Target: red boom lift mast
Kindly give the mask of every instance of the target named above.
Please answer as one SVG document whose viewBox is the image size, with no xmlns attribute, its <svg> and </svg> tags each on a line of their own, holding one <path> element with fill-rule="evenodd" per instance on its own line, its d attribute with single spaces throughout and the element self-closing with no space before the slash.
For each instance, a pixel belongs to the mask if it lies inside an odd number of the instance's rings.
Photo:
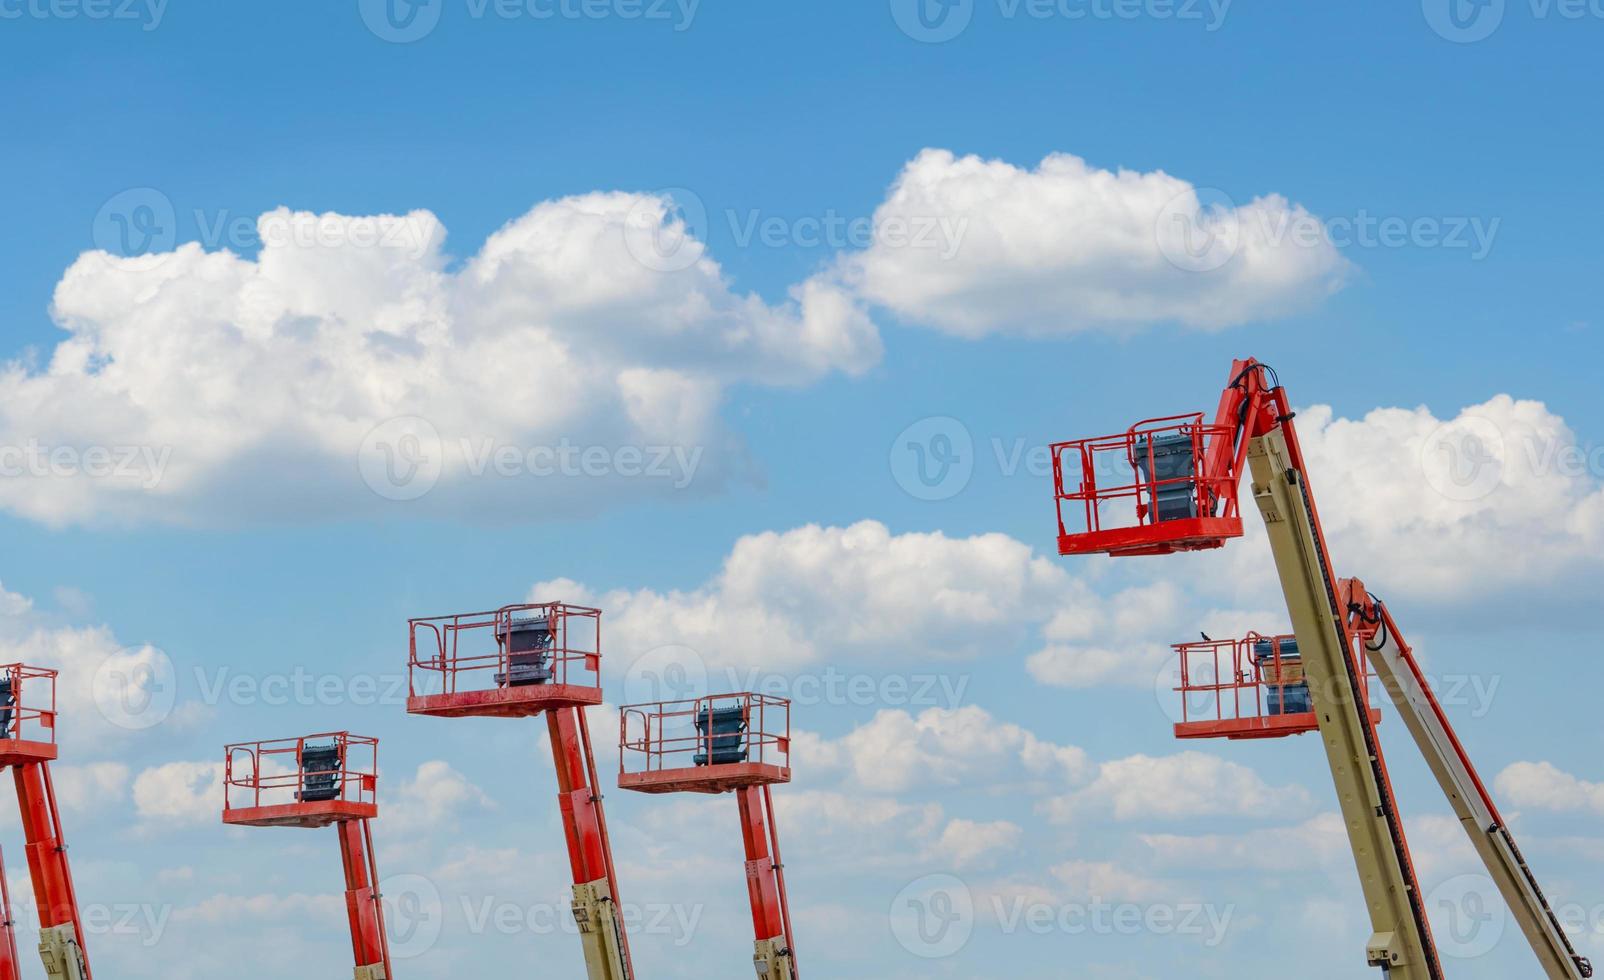
<svg viewBox="0 0 1604 980">
<path fill-rule="evenodd" d="M 85 934 L 70 867 L 50 767 L 59 754 L 55 743 L 57 672 L 14 663 L 0 668 L 0 768 L 11 768 L 15 782 L 30 874 L 39 912 L 41 931 L 39 950 L 48 975 L 55 980 L 93 980 L 83 943 Z M 20 975 L 8 887 L 0 897 L 4 899 L 4 937 L 0 941 L 0 980 L 13 980 Z"/>
<path fill-rule="evenodd" d="M 371 827 L 376 815 L 377 740 L 340 732 L 267 742 L 242 743 L 226 747 L 223 822 L 231 826 L 318 829 L 334 826 L 339 838 L 346 889 L 346 902 L 355 967 L 354 980 L 394 980 Z"/>
<path fill-rule="evenodd" d="M 1319 730 L 1323 738 L 1374 929 L 1366 959 L 1396 980 L 1440 980 L 1444 976 L 1377 731 L 1379 716 L 1368 704 L 1368 661 L 1432 770 L 1549 977 L 1564 980 L 1592 977 L 1592 967 L 1571 945 L 1387 609 L 1357 579 L 1337 579 L 1286 393 L 1271 369 L 1255 360 L 1238 360 L 1211 424 L 1200 413 L 1143 421 L 1120 435 L 1062 443 L 1052 447 L 1061 554 L 1156 555 L 1217 548 L 1244 532 L 1238 504 L 1241 480 L 1250 472 L 1252 499 L 1262 514 L 1294 627 L 1294 636 L 1181 644 L 1183 693 L 1215 698 L 1215 718 L 1194 719 L 1184 713 L 1179 737 L 1261 738 Z M 1213 670 L 1194 674 L 1194 656 L 1213 657 Z M 1105 512 L 1116 500 L 1134 505 L 1122 514 Z"/>
<path fill-rule="evenodd" d="M 635 977 L 623 917 L 619 909 L 620 893 L 585 709 L 602 702 L 600 683 L 600 610 L 558 603 L 510 605 L 494 611 L 410 620 L 409 713 L 444 718 L 479 717 L 528 718 L 546 714 L 574 882 L 572 910 L 581 933 L 588 980 L 631 980 Z"/>
<path fill-rule="evenodd" d="M 651 794 L 681 793 L 736 794 L 746 859 L 746 875 L 756 938 L 753 960 L 759 980 L 800 980 L 771 786 L 790 782 L 790 701 L 757 694 L 747 693 L 627 706 L 621 710 L 619 788 Z"/>
</svg>

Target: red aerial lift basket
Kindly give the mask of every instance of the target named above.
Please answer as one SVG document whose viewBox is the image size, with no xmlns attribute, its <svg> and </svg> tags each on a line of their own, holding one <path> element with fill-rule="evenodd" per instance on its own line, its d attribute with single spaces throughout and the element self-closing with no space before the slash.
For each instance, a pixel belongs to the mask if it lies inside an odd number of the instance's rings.
<svg viewBox="0 0 1604 980">
<path fill-rule="evenodd" d="M 1178 739 L 1225 738 L 1235 740 L 1277 738 L 1317 731 L 1318 725 L 1295 636 L 1270 636 L 1253 633 L 1240 640 L 1211 640 L 1175 645 L 1180 661 L 1181 721 L 1174 726 Z M 1358 653 L 1362 691 L 1368 700 L 1368 665 L 1361 646 Z M 1372 721 L 1379 724 L 1380 712 L 1371 707 Z"/>
<path fill-rule="evenodd" d="M 58 671 L 32 667 L 20 663 L 0 666 L 0 768 L 57 759 L 56 730 L 57 711 L 56 690 Z"/>
<path fill-rule="evenodd" d="M 655 794 L 685 792 L 716 794 L 751 786 L 780 784 L 790 782 L 790 701 L 749 692 L 627 706 L 621 709 L 619 788 Z"/>
<path fill-rule="evenodd" d="M 561 603 L 510 605 L 494 611 L 410 620 L 409 713 L 439 717 L 533 717 L 551 709 L 601 704 L 603 699 L 600 684 L 600 610 Z"/>
<path fill-rule="evenodd" d="M 319 828 L 346 821 L 376 818 L 378 813 L 376 793 L 378 740 L 342 732 L 273 741 L 241 743 L 225 747 L 225 794 L 224 823 L 238 826 Z"/>
<path fill-rule="evenodd" d="M 1244 533 L 1237 497 L 1236 429 L 1229 425 L 1206 424 L 1201 413 L 1142 421 L 1122 434 L 1055 444 L 1052 452 L 1061 554 L 1153 555 L 1216 548 Z"/>
</svg>

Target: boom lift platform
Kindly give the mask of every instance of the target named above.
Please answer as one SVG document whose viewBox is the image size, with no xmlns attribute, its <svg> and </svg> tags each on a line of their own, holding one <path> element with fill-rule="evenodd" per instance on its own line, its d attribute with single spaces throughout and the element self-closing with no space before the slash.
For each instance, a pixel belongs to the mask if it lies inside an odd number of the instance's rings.
<svg viewBox="0 0 1604 980">
<path fill-rule="evenodd" d="M 1121 435 L 1056 444 L 1052 449 L 1061 554 L 1157 555 L 1217 548 L 1244 533 L 1238 503 L 1241 480 L 1250 473 L 1252 498 L 1263 518 L 1293 625 L 1293 637 L 1182 645 L 1184 693 L 1230 699 L 1234 711 L 1217 708 L 1215 719 L 1183 717 L 1180 737 L 1267 738 L 1318 730 L 1325 747 L 1373 927 L 1366 960 L 1395 980 L 1441 980 L 1444 975 L 1378 735 L 1378 717 L 1369 704 L 1367 662 L 1431 768 L 1549 978 L 1576 980 L 1593 976 L 1592 966 L 1572 946 L 1386 607 L 1355 580 L 1336 577 L 1288 399 L 1273 370 L 1252 359 L 1236 361 L 1213 423 L 1200 413 L 1142 421 Z M 1217 657 L 1229 646 L 1232 671 L 1223 683 L 1218 669 L 1193 684 L 1186 660 L 1201 653 Z M 1241 711 L 1244 690 L 1257 710 Z"/>
<path fill-rule="evenodd" d="M 337 828 L 346 883 L 346 903 L 355 964 L 354 980 L 394 980 L 370 821 L 377 819 L 377 740 L 339 732 L 284 740 L 235 744 L 225 747 L 225 804 L 222 819 L 226 825 L 246 827 Z"/>
<path fill-rule="evenodd" d="M 1269 636 L 1253 633 L 1240 640 L 1207 640 L 1175 645 L 1179 658 L 1182 719 L 1175 725 L 1175 737 L 1184 740 L 1219 738 L 1250 740 L 1284 737 L 1318 731 L 1318 719 L 1314 712 L 1308 680 L 1295 636 Z M 1368 673 L 1361 650 L 1360 659 L 1361 697 L 1368 706 Z M 1381 713 L 1373 707 L 1369 710 L 1373 724 L 1380 724 Z"/>
<path fill-rule="evenodd" d="M 50 766 L 59 757 L 55 739 L 57 718 L 56 687 L 58 672 L 19 664 L 0 666 L 0 768 L 12 769 L 20 811 L 29 870 L 40 920 L 39 952 L 50 980 L 93 980 L 84 944 L 85 931 L 70 868 Z M 0 897 L 4 903 L 4 920 L 0 944 L 0 980 L 18 980 L 20 971 L 9 891 L 0 862 Z"/>
<path fill-rule="evenodd" d="M 746 860 L 746 875 L 756 938 L 753 960 L 758 980 L 800 980 L 771 786 L 790 782 L 790 701 L 758 694 L 745 693 L 627 706 L 621 710 L 619 788 L 651 794 L 688 793 L 737 795 Z"/>
<path fill-rule="evenodd" d="M 437 717 L 547 718 L 574 882 L 572 908 L 581 936 L 588 980 L 631 980 L 635 977 L 625 925 L 619 907 L 621 898 L 585 709 L 603 702 L 600 680 L 600 610 L 560 603 L 510 605 L 491 611 L 410 620 L 409 713 Z"/>
</svg>

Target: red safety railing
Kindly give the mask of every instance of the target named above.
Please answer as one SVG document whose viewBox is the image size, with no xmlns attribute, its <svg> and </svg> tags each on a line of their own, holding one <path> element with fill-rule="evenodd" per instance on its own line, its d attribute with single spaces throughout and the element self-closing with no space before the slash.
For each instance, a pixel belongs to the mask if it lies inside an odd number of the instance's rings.
<svg viewBox="0 0 1604 980">
<path fill-rule="evenodd" d="M 753 692 L 624 706 L 620 718 L 620 773 L 625 776 L 694 769 L 726 764 L 790 767 L 790 701 Z"/>
<path fill-rule="evenodd" d="M 518 684 L 516 668 L 528 669 L 527 662 L 537 654 L 542 655 L 538 684 L 600 687 L 600 610 L 561 603 L 511 605 L 492 611 L 410 619 L 409 692 L 414 696 L 455 695 Z M 544 619 L 550 638 L 538 651 L 519 651 L 515 637 L 528 630 L 531 622 Z"/>
<path fill-rule="evenodd" d="M 1309 706 L 1308 681 L 1292 635 L 1270 636 L 1251 632 L 1243 639 L 1197 641 L 1173 646 L 1179 657 L 1179 685 L 1175 688 L 1181 699 L 1181 716 L 1175 731 L 1180 738 L 1226 737 L 1231 738 L 1277 737 L 1318 730 L 1318 721 Z M 1369 701 L 1368 663 L 1360 643 L 1355 648 L 1359 661 L 1362 697 Z"/>
<path fill-rule="evenodd" d="M 1229 426 L 1206 424 L 1201 413 L 1147 420 L 1121 434 L 1059 443 L 1051 447 L 1061 553 L 1156 554 L 1217 547 L 1242 533 L 1231 451 L 1237 433 Z"/>
<path fill-rule="evenodd" d="M 18 664 L 0 666 L 0 740 L 32 742 L 52 745 L 56 743 L 58 671 Z"/>
<path fill-rule="evenodd" d="M 239 743 L 225 747 L 225 814 L 232 810 L 260 809 L 264 807 L 342 803 L 376 806 L 378 739 L 336 732 L 282 740 Z M 304 763 L 310 750 L 315 760 L 332 747 L 338 753 L 332 769 L 314 760 L 311 772 Z"/>
</svg>

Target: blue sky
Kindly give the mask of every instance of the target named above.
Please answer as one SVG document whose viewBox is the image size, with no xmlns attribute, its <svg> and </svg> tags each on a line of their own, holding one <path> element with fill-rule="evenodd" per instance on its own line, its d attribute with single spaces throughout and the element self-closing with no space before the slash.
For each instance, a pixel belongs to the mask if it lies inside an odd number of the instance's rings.
<svg viewBox="0 0 1604 980">
<path fill-rule="evenodd" d="M 547 909 L 565 882 L 550 772 L 532 725 L 412 720 L 396 703 L 350 704 L 359 681 L 386 690 L 405 662 L 405 619 L 549 596 L 607 607 L 609 703 L 621 703 L 666 655 L 719 682 L 757 675 L 800 694 L 798 782 L 780 793 L 803 961 L 815 975 L 1003 977 L 1268 976 L 1313 950 L 1308 976 L 1356 977 L 1367 931 L 1316 743 L 1177 745 L 1159 693 L 1166 645 L 1199 629 L 1282 628 L 1261 534 L 1205 558 L 1114 563 L 1056 558 L 1050 482 L 1030 451 L 1168 412 L 1211 410 L 1234 356 L 1273 363 L 1303 414 L 1339 562 L 1384 594 L 1421 649 L 1555 898 L 1578 913 L 1578 942 L 1603 956 L 1600 738 L 1587 685 L 1604 518 L 1597 267 L 1598 58 L 1604 11 L 1536 0 L 1448 7 L 962 2 L 927 36 L 902 0 L 803 4 L 421 4 L 410 43 L 368 2 L 77 4 L 0 0 L 0 198 L 4 204 L 0 445 L 148 451 L 122 476 L 10 468 L 0 489 L 6 653 L 78 672 L 63 731 L 67 818 L 85 901 L 158 924 L 92 936 L 101 971 L 163 977 L 345 970 L 332 838 L 223 831 L 212 768 L 225 742 L 345 727 L 384 739 L 384 867 L 438 893 L 441 933 L 397 965 L 405 977 L 517 968 L 533 955 L 578 972 L 577 940 L 545 928 L 476 928 L 472 909 Z M 694 925 L 637 939 L 643 974 L 736 976 L 748 951 L 731 801 L 640 801 L 613 794 L 615 833 L 630 899 Z M 1383 723 L 1444 930 L 1474 867 L 1422 765 Z M 971 936 L 954 950 L 907 942 L 908 896 L 955 880 L 977 908 Z M 1138 911 L 1202 909 L 1229 920 L 1218 936 L 1063 925 L 1100 900 Z M 417 429 L 445 450 L 437 484 L 374 488 L 375 448 Z M 1453 976 L 1529 976 L 1529 958 L 1512 925 L 1459 942 Z M 170 697 L 133 720 L 106 706 L 107 666 L 154 665 Z M 1491 427 L 1496 473 L 1466 492 L 1430 448 Z M 1170 212 L 1208 224 L 1231 247 L 1218 266 L 1190 268 L 1161 231 Z M 528 451 L 565 445 L 606 449 L 606 474 L 530 475 Z M 619 447 L 696 453 L 685 479 L 628 476 Z M 909 446 L 959 445 L 958 475 L 924 486 Z M 480 445 L 515 450 L 514 473 L 474 472 L 464 456 Z M 870 697 L 806 697 L 817 681 L 872 677 Z M 264 694 L 295 677 L 331 680 L 336 697 Z M 1041 933 L 999 919 L 1019 902 L 1049 914 Z M 896 691 L 929 678 L 950 693 L 909 700 Z"/>
</svg>

